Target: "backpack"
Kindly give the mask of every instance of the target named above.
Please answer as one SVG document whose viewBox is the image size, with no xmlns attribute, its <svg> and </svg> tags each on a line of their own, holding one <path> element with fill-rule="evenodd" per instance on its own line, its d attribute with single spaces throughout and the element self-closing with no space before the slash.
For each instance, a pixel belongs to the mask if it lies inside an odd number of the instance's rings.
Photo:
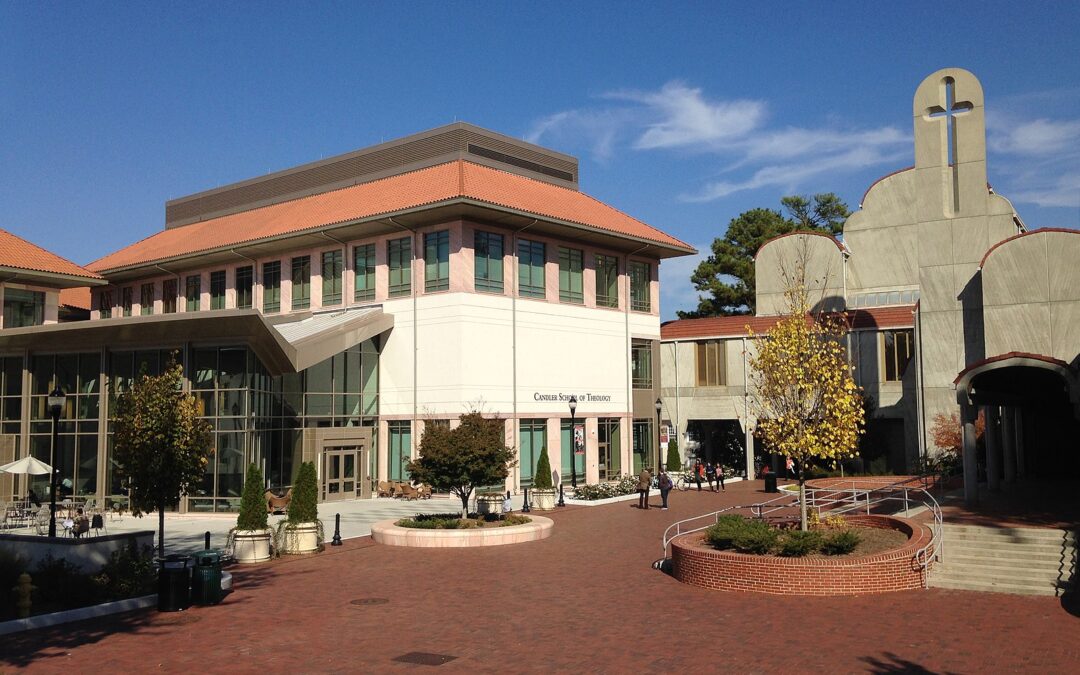
<svg viewBox="0 0 1080 675">
<path fill-rule="evenodd" d="M 665 474 L 661 477 L 659 484 L 660 489 L 668 490 L 672 488 L 673 484 L 671 479 L 669 475 Z"/>
</svg>

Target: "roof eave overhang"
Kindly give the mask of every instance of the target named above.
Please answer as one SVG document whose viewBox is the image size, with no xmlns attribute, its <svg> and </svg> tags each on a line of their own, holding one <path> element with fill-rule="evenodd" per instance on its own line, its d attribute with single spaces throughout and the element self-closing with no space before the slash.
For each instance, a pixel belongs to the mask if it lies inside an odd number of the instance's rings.
<svg viewBox="0 0 1080 675">
<path fill-rule="evenodd" d="M 0 281 L 9 282 L 9 281 L 22 282 L 63 289 L 105 285 L 109 282 L 101 277 L 89 277 L 77 275 L 36 270 L 3 265 L 0 265 Z"/>
<path fill-rule="evenodd" d="M 526 211 L 466 197 L 454 197 L 412 207 L 349 220 L 340 221 L 305 229 L 192 252 L 113 268 L 101 268 L 94 271 L 104 276 L 115 275 L 152 268 L 162 268 L 167 265 L 191 260 L 203 256 L 220 253 L 236 252 L 247 248 L 286 240 L 302 236 L 309 236 L 363 224 L 384 221 L 390 218 L 399 218 L 427 211 L 460 204 L 496 211 L 501 213 L 540 220 L 610 238 L 637 243 L 653 249 L 661 259 L 696 254 L 697 250 L 690 246 L 677 246 L 642 237 L 615 232 L 607 229 Z"/>
</svg>

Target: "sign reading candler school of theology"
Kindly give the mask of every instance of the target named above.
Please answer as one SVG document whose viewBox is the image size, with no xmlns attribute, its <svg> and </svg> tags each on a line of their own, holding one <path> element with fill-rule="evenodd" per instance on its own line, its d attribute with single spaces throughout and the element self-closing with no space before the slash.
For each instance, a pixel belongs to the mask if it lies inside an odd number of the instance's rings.
<svg viewBox="0 0 1080 675">
<path fill-rule="evenodd" d="M 550 393 L 534 392 L 533 397 L 534 401 L 556 401 L 569 402 L 571 397 L 575 397 L 580 402 L 612 402 L 611 395 L 585 393 L 574 394 L 572 393 Z"/>
</svg>

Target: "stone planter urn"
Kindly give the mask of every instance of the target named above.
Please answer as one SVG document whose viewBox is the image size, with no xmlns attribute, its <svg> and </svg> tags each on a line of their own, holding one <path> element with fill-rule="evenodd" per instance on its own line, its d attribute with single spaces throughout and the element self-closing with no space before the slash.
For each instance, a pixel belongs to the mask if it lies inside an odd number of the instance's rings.
<svg viewBox="0 0 1080 675">
<path fill-rule="evenodd" d="M 532 508 L 543 511 L 555 509 L 557 491 L 553 488 L 535 488 L 529 492 L 532 500 Z"/>
<path fill-rule="evenodd" d="M 288 554 L 307 554 L 316 552 L 318 548 L 318 535 L 319 525 L 316 521 L 283 527 L 279 532 L 281 542 L 282 552 Z"/>
<path fill-rule="evenodd" d="M 481 514 L 501 514 L 502 510 L 504 497 L 499 493 L 484 493 L 477 496 L 477 511 Z"/>
<path fill-rule="evenodd" d="M 264 562 L 270 559 L 272 534 L 270 530 L 237 530 L 233 532 L 234 550 L 234 557 L 237 563 L 246 564 Z"/>
</svg>

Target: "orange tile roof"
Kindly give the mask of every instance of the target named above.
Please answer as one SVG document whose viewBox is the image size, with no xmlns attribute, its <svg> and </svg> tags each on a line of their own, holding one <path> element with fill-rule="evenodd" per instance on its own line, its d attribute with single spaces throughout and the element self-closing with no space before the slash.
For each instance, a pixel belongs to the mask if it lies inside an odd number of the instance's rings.
<svg viewBox="0 0 1080 675">
<path fill-rule="evenodd" d="M 783 317 L 776 316 L 756 317 L 742 315 L 676 320 L 661 324 L 661 340 L 667 340 L 730 337 L 744 337 L 748 335 L 748 327 L 758 334 L 765 333 Z M 905 328 L 914 326 L 914 305 L 857 309 L 845 312 L 851 329 L 878 328 Z"/>
<path fill-rule="evenodd" d="M 68 288 L 60 290 L 59 299 L 59 304 L 65 306 L 89 310 L 92 304 L 91 299 L 91 291 L 89 287 L 79 287 L 77 288 Z"/>
<path fill-rule="evenodd" d="M 457 199 L 470 199 L 537 215 L 572 222 L 692 252 L 693 247 L 580 192 L 457 159 L 451 162 L 349 187 L 162 231 L 93 262 L 88 267 L 96 271 L 111 270 L 248 243 L 263 239 Z"/>
<path fill-rule="evenodd" d="M 100 275 L 90 271 L 68 260 L 46 250 L 24 239 L 0 228 L 0 266 L 45 273 L 58 274 L 96 279 L 101 279 Z"/>
</svg>

